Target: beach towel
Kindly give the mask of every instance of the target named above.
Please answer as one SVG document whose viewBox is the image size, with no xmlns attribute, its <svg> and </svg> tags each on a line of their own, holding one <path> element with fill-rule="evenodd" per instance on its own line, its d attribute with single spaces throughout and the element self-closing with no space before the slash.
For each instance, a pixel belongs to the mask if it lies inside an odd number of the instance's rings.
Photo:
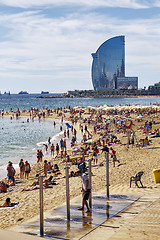
<svg viewBox="0 0 160 240">
<path fill-rule="evenodd" d="M 1 193 L 6 193 L 11 192 L 17 190 L 18 190 L 18 188 L 14 188 L 12 189 L 7 189 L 7 191 L 5 192 L 0 192 Z"/>
<path fill-rule="evenodd" d="M 18 190 L 18 188 L 15 188 L 7 190 L 7 192 L 10 192 Z"/>
</svg>

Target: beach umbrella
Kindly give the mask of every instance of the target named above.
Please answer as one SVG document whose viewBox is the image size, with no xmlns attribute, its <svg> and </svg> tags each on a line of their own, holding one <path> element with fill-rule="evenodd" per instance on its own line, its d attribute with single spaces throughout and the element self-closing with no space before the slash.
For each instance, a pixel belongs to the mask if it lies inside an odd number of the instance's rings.
<svg viewBox="0 0 160 240">
<path fill-rule="evenodd" d="M 121 124 L 125 122 L 121 120 L 116 123 Z"/>
<path fill-rule="evenodd" d="M 86 143 L 90 143 L 97 142 L 96 140 L 90 139 L 84 142 Z"/>
<path fill-rule="evenodd" d="M 71 128 L 72 127 L 68 124 L 70 123 L 65 123 L 67 127 Z"/>
<path fill-rule="evenodd" d="M 138 116 L 135 118 L 144 118 L 144 116 Z"/>
</svg>

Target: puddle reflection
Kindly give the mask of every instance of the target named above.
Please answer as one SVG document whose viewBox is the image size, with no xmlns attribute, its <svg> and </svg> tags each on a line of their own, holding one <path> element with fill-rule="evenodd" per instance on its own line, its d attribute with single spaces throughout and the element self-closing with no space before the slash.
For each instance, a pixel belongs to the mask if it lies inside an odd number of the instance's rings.
<svg viewBox="0 0 160 240">
<path fill-rule="evenodd" d="M 79 206 L 79 200 L 76 199 L 71 201 L 71 205 L 70 212 L 71 220 L 69 221 L 67 220 L 66 211 L 66 206 L 64 205 L 54 210 L 49 211 L 49 213 L 45 213 L 46 218 L 44 222 L 45 230 L 45 235 L 49 237 L 59 236 L 64 238 L 62 239 L 75 238 L 80 238 L 90 231 L 90 230 L 106 221 L 113 216 L 114 216 L 119 212 L 128 207 L 136 198 L 131 196 L 123 195 L 110 195 L 110 199 L 107 201 L 105 194 L 103 196 L 101 193 L 98 195 L 94 195 L 92 198 L 92 211 L 87 213 L 83 211 L 78 211 L 77 209 Z M 34 222 L 24 223 L 18 226 L 22 228 L 22 232 L 26 232 L 26 231 L 34 233 L 38 233 L 39 229 L 38 228 L 39 223 L 38 219 Z"/>
</svg>

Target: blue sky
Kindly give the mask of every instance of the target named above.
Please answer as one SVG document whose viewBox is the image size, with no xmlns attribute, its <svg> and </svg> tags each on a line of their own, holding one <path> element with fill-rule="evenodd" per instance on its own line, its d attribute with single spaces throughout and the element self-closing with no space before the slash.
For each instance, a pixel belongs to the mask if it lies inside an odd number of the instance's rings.
<svg viewBox="0 0 160 240">
<path fill-rule="evenodd" d="M 125 35 L 126 69 L 126 76 L 139 76 L 139 87 L 148 86 L 160 81 L 160 0 L 78 0 L 80 1 L 71 0 L 0 0 L 0 92 L 9 91 L 14 94 L 22 90 L 32 93 L 44 91 L 55 92 L 66 92 L 67 90 L 84 89 L 92 89 L 91 72 L 92 59 L 91 53 L 95 52 L 100 45 L 109 38 L 120 35 Z"/>
</svg>

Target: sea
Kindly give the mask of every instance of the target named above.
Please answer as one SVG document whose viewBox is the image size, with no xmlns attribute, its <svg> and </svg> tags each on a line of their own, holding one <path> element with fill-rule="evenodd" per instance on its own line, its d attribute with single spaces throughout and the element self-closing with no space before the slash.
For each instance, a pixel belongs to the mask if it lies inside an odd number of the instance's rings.
<svg viewBox="0 0 160 240">
<path fill-rule="evenodd" d="M 8 116 L 4 117 L 0 116 L 0 179 L 6 177 L 7 173 L 6 168 L 9 161 L 13 161 L 13 166 L 17 169 L 21 158 L 29 161 L 31 165 L 36 163 L 36 155 L 37 149 L 42 149 L 44 154 L 44 158 L 50 156 L 50 152 L 45 152 L 44 144 L 48 143 L 48 138 L 51 137 L 51 142 L 55 144 L 60 141 L 60 138 L 63 137 L 63 133 L 66 128 L 66 122 L 61 123 L 60 121 L 56 120 L 56 125 L 54 128 L 54 119 L 41 119 L 40 121 L 37 119 L 27 121 L 27 118 L 21 117 L 19 119 L 13 118 L 12 119 Z M 28 110 L 32 108 L 36 108 L 40 109 L 47 108 L 53 109 L 59 107 L 63 108 L 69 106 L 74 107 L 79 106 L 83 107 L 92 106 L 101 106 L 105 104 L 109 106 L 124 105 L 141 105 L 160 104 L 160 97 L 156 97 L 114 98 L 47 98 L 38 98 L 42 94 L 12 94 L 8 95 L 3 93 L 0 97 L 0 111 L 10 111 L 11 108 L 15 112 L 19 107 L 19 110 Z M 78 135 L 78 142 L 82 139 L 82 135 Z M 70 138 L 67 142 L 68 147 L 70 143 Z M 60 131 L 60 127 L 61 125 L 64 131 Z"/>
</svg>

